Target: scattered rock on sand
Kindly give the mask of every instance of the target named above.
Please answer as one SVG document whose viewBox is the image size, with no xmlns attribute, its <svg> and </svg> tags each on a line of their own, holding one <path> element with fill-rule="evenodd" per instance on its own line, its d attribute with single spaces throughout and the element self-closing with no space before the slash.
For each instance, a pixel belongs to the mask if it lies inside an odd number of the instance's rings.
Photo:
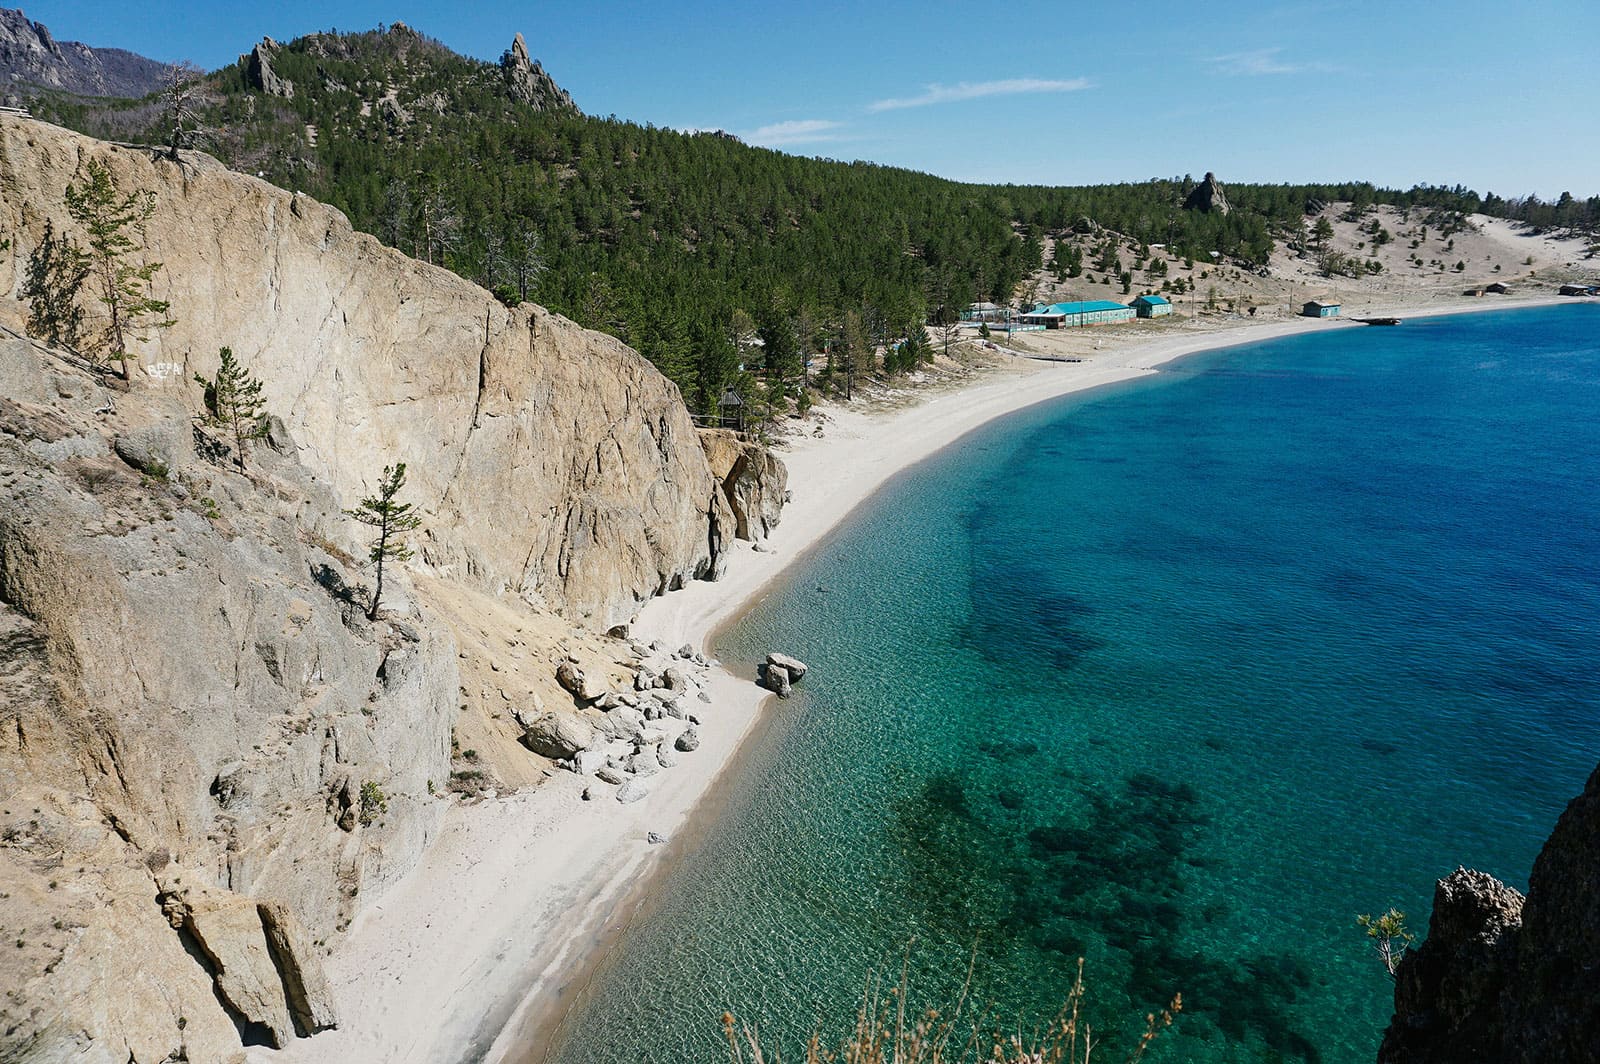
<svg viewBox="0 0 1600 1064">
<path fill-rule="evenodd" d="M 698 693 L 698 697 L 701 702 L 710 703 L 712 700 L 711 696 L 703 690 Z"/>
<path fill-rule="evenodd" d="M 668 837 L 660 833 L 651 830 L 647 835 L 647 842 L 652 845 L 657 845 L 664 844 L 668 841 Z"/>
<path fill-rule="evenodd" d="M 574 771 L 581 775 L 591 775 L 595 773 L 606 764 L 607 756 L 603 750 L 595 749 L 586 749 L 577 753 L 573 759 L 573 765 Z"/>
<path fill-rule="evenodd" d="M 616 796 L 618 801 L 625 804 L 637 801 L 647 796 L 649 792 L 648 786 L 641 779 L 631 779 L 624 783 L 619 789 Z"/>
<path fill-rule="evenodd" d="M 692 752 L 698 749 L 700 742 L 698 731 L 694 726 L 689 726 L 675 740 L 674 746 L 677 751 L 684 752 Z"/>
<path fill-rule="evenodd" d="M 522 742 L 533 752 L 555 760 L 570 759 L 591 745 L 595 738 L 593 729 L 584 721 L 571 715 L 548 712 L 536 718 L 524 731 Z"/>
<path fill-rule="evenodd" d="M 677 766 L 677 760 L 667 744 L 663 743 L 656 748 L 656 756 L 658 764 L 663 768 L 671 768 Z"/>
<path fill-rule="evenodd" d="M 597 679 L 591 679 L 569 658 L 557 667 L 556 678 L 559 684 L 581 702 L 587 703 L 596 700 L 607 692 Z"/>
<path fill-rule="evenodd" d="M 690 685 L 689 679 L 682 669 L 676 666 L 669 666 L 664 672 L 662 676 L 663 685 L 671 692 L 684 692 Z"/>
</svg>

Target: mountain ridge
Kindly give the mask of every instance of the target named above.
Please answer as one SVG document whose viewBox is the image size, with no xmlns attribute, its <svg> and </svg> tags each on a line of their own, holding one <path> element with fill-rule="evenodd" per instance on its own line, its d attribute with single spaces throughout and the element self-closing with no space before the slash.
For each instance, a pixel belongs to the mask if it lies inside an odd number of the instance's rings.
<svg viewBox="0 0 1600 1064">
<path fill-rule="evenodd" d="M 141 97 L 157 90 L 171 65 L 119 48 L 97 48 L 75 41 L 57 41 L 45 25 L 28 19 L 21 9 L 0 8 L 0 98 L 9 97 L 21 101 L 27 94 L 40 91 L 57 91 L 92 97 Z"/>
</svg>

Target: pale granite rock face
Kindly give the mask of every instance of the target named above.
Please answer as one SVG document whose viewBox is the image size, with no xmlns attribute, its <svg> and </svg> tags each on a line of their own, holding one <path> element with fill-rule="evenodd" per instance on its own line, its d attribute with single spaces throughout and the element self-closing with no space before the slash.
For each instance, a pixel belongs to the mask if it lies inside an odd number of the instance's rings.
<svg viewBox="0 0 1600 1064">
<path fill-rule="evenodd" d="M 454 643 L 414 607 L 401 617 L 407 586 L 399 573 L 391 613 L 374 625 L 342 589 L 363 580 L 359 571 L 317 545 L 339 521 L 334 500 L 294 459 L 262 446 L 246 476 L 197 454 L 189 411 L 161 388 L 114 394 L 66 360 L 21 341 L 0 341 L 0 506 L 0 839 L 0 923 L 24 945 L 0 952 L 0 1059 L 158 1061 L 182 1050 L 191 1059 L 228 1059 L 240 1049 L 239 1026 L 282 1042 L 335 1020 L 317 948 L 416 862 L 444 810 L 429 783 L 447 780 L 458 683 Z M 359 804 L 367 782 L 383 794 L 382 809 Z M 148 473 L 158 442 L 164 475 Z"/>
<path fill-rule="evenodd" d="M 780 521 L 782 508 L 786 500 L 787 469 L 770 449 L 755 441 L 743 440 L 730 430 L 702 429 L 699 435 L 713 475 L 723 487 L 723 492 L 734 517 L 734 537 L 746 540 L 763 540 Z"/>
<path fill-rule="evenodd" d="M 555 611 L 595 633 L 627 620 L 649 596 L 720 571 L 737 522 L 675 387 L 628 347 L 530 305 L 509 309 L 455 275 L 414 262 L 353 231 L 339 212 L 186 154 L 183 166 L 26 120 L 0 116 L 0 324 L 21 331 L 18 285 L 47 219 L 71 233 L 62 194 L 91 158 L 107 165 L 121 188 L 156 192 L 148 250 L 177 324 L 141 345 L 132 390 L 117 391 L 69 357 L 0 333 L 0 838 L 0 923 L 23 944 L 0 952 L 0 1060 L 92 1062 L 237 1059 L 243 1039 L 279 1043 L 338 1022 L 318 958 L 356 914 L 413 866 L 438 828 L 463 689 L 454 638 L 425 604 L 459 587 L 451 623 L 474 628 L 464 603 Z M 392 569 L 379 621 L 366 620 L 361 530 L 343 515 L 398 460 L 425 528 L 413 538 L 430 593 Z M 217 440 L 195 433 L 199 375 L 212 376 L 225 344 L 262 380 L 274 423 L 241 475 Z M 480 640 L 513 654 L 516 627 Z"/>
<path fill-rule="evenodd" d="M 508 589 L 600 632 L 625 621 L 650 597 L 717 572 L 719 545 L 733 533 L 733 520 L 676 387 L 626 345 L 529 304 L 507 309 L 483 290 L 447 271 L 409 259 L 358 232 L 333 208 L 226 170 L 203 154 L 186 155 L 182 167 L 143 151 L 114 147 L 36 122 L 0 118 L 0 240 L 13 239 L 14 250 L 0 254 L 0 301 L 15 297 L 47 217 L 71 233 L 62 193 L 89 158 L 106 164 L 122 189 L 150 188 L 158 199 L 148 232 L 148 256 L 165 264 L 156 285 L 178 322 L 140 349 L 140 385 L 165 387 L 198 405 L 193 374 L 212 375 L 225 344 L 264 382 L 267 404 L 288 423 L 306 469 L 344 501 L 369 493 L 384 466 L 402 460 L 428 530 L 420 555 L 435 570 L 493 591 Z M 10 324 L 20 325 L 21 307 L 12 303 Z"/>
</svg>

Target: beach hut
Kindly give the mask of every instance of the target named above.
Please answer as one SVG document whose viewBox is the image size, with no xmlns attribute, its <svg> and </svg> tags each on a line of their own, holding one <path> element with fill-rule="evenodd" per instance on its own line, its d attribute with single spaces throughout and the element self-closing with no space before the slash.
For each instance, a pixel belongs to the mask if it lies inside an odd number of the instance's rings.
<svg viewBox="0 0 1600 1064">
<path fill-rule="evenodd" d="M 1153 318 L 1171 314 L 1173 310 L 1171 303 L 1160 295 L 1146 294 L 1139 297 L 1133 301 L 1132 305 L 1138 317 L 1143 318 Z"/>
<path fill-rule="evenodd" d="M 1321 318 L 1335 317 L 1339 315 L 1341 307 L 1339 303 L 1312 300 L 1305 303 L 1302 308 L 1301 314 L 1308 317 Z"/>
<path fill-rule="evenodd" d="M 1036 307 L 1033 311 L 1022 314 L 1019 319 L 1023 325 L 1041 325 L 1048 329 L 1108 324 L 1133 320 L 1136 312 L 1133 307 L 1107 300 L 1066 302 Z"/>
<path fill-rule="evenodd" d="M 1572 283 L 1560 285 L 1559 293 L 1564 296 L 1588 296 L 1597 294 L 1600 290 L 1600 286 Z"/>
<path fill-rule="evenodd" d="M 1509 285 L 1503 282 L 1493 282 L 1485 287 L 1484 292 L 1498 294 L 1507 294 L 1510 290 Z"/>
</svg>

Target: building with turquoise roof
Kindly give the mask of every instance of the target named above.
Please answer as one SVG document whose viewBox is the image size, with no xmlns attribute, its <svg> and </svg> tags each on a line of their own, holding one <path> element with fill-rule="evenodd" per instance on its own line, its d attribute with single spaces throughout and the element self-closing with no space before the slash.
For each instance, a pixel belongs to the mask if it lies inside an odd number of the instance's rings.
<svg viewBox="0 0 1600 1064">
<path fill-rule="evenodd" d="M 1032 311 L 1019 316 L 1024 325 L 1041 325 L 1048 329 L 1107 324 L 1132 320 L 1135 316 L 1134 308 L 1117 302 L 1105 300 L 1067 302 L 1038 306 Z"/>
</svg>

